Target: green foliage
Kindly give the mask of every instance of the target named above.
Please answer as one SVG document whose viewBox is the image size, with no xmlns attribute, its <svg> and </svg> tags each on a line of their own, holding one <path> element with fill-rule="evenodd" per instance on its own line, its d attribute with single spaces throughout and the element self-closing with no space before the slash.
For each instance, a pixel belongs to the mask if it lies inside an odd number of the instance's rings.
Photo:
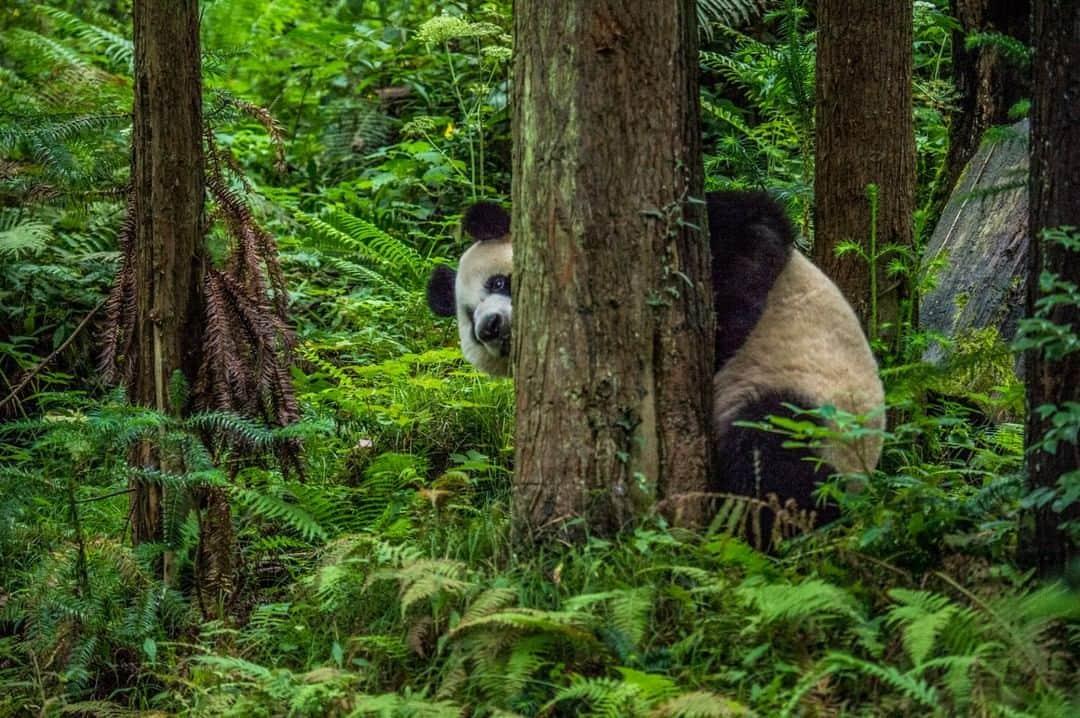
<svg viewBox="0 0 1080 718">
<path fill-rule="evenodd" d="M 842 506 L 842 520 L 760 554 L 734 528 L 754 507 L 727 501 L 709 531 L 688 532 L 649 515 L 617 537 L 525 552 L 510 540 L 513 386 L 478 375 L 460 358 L 454 322 L 430 318 L 423 289 L 432 266 L 461 251 L 453 230 L 463 207 L 477 197 L 504 197 L 509 187 L 509 2 L 203 0 L 205 113 L 225 169 L 212 210 L 217 217 L 240 186 L 252 216 L 277 242 L 298 342 L 292 373 L 301 421 L 283 428 L 213 410 L 181 419 L 129 406 L 101 389 L 88 329 L 0 411 L 0 715 L 109 715 L 480 716 L 1074 715 L 1080 633 L 1076 590 L 1037 583 L 1014 566 L 1023 502 L 1069 500 L 1072 483 L 1052 495 L 1024 496 L 1021 386 L 1013 374 L 1014 355 L 990 332 L 955 338 L 938 368 L 915 361 L 931 337 L 907 332 L 887 365 L 890 423 L 882 466 L 859 477 L 836 477 L 819 491 Z M 0 8 L 0 387 L 18 383 L 96 307 L 117 268 L 131 94 L 128 2 L 17 2 Z M 807 236 L 812 233 L 814 31 L 802 3 L 700 0 L 704 37 L 703 115 L 710 185 L 766 187 L 785 197 Z M 939 0 L 915 3 L 916 124 L 920 202 L 931 196 L 947 148 L 952 21 Z M 227 496 L 236 537 L 236 597 L 208 623 L 194 604 L 200 529 L 196 502 L 209 489 Z M 804 447 L 866 433 L 865 420 L 826 408 L 761 425 Z M 164 490 L 164 541 L 128 549 L 129 487 L 137 481 Z M 1045 315 L 1029 326 L 1024 345 L 1061 354 L 1076 343 Z M 894 278 L 917 281 L 912 258 L 876 247 L 862 258 Z M 148 436 L 162 442 L 173 461 L 164 469 L 134 469 L 127 454 Z M 1076 289 L 1048 277 L 1045 313 L 1073 302 Z M 1075 407 L 1055 407 L 1057 445 L 1075 440 Z M 229 256 L 237 240 L 218 226 L 208 239 L 216 261 Z M 299 470 L 283 471 L 273 457 L 302 440 Z M 169 387 L 176 406 L 191 392 L 181 383 Z M 159 580 L 167 557 L 175 583 Z"/>
<path fill-rule="evenodd" d="M 746 93 L 750 106 L 745 108 L 722 96 L 714 97 L 707 88 L 702 95 L 703 130 L 706 146 L 713 149 L 706 157 L 706 175 L 710 183 L 723 187 L 770 187 L 783 199 L 790 201 L 805 233 L 809 234 L 813 192 L 815 47 L 813 33 L 806 29 L 806 11 L 798 0 L 786 0 L 782 9 L 767 14 L 764 21 L 776 27 L 776 41 L 766 42 L 733 30 L 726 31 L 732 46 L 728 52 L 703 51 L 700 56 L 703 68 L 720 74 L 725 80 Z"/>
<path fill-rule="evenodd" d="M 1013 349 L 1039 353 L 1048 362 L 1059 361 L 1080 351 L 1080 334 L 1072 320 L 1080 309 L 1080 286 L 1044 269 L 1039 276 L 1039 296 L 1035 303 L 1035 316 L 1023 319 Z M 1060 405 L 1045 404 L 1032 408 L 1049 427 L 1043 436 L 1030 442 L 1030 450 L 1054 454 L 1080 442 L 1080 402 L 1067 401 Z M 1049 504 L 1055 512 L 1061 512 L 1080 501 L 1080 468 L 1060 475 L 1054 487 L 1038 487 L 1025 499 L 1028 506 L 1041 507 Z M 1080 232 L 1071 227 L 1043 229 L 1042 240 L 1047 246 L 1054 245 L 1073 262 L 1080 251 Z M 1080 521 L 1062 523 L 1074 543 L 1080 543 Z"/>
<path fill-rule="evenodd" d="M 702 34 L 708 39 L 712 39 L 714 24 L 732 28 L 743 26 L 757 18 L 766 2 L 762 0 L 698 0 L 696 4 L 698 26 Z"/>
</svg>

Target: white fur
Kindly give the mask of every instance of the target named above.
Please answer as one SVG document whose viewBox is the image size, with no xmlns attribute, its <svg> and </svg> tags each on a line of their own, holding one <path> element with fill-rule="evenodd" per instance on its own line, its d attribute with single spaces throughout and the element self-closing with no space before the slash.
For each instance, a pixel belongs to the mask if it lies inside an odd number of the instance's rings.
<svg viewBox="0 0 1080 718">
<path fill-rule="evenodd" d="M 798 252 L 794 252 L 770 291 L 764 312 L 745 343 L 714 377 L 714 431 L 718 437 L 728 431 L 740 409 L 747 403 L 777 391 L 792 392 L 812 402 L 811 408 L 827 404 L 857 415 L 869 415 L 868 425 L 873 428 L 884 429 L 884 395 L 876 363 L 855 314 L 836 286 L 815 266 Z M 840 472 L 866 471 L 875 468 L 881 453 L 881 437 L 869 436 L 853 444 L 832 444 L 821 449 L 822 458 Z"/>
<path fill-rule="evenodd" d="M 487 313 L 500 313 L 507 327 L 512 326 L 512 310 L 510 297 L 500 294 L 489 294 L 484 287 L 488 277 L 497 274 L 512 275 L 512 250 L 509 238 L 476 242 L 462 255 L 455 279 L 455 297 L 460 346 L 463 354 L 468 361 L 482 371 L 495 376 L 508 376 L 510 372 L 510 359 L 501 342 L 485 343 L 478 340 L 474 332 L 474 323 L 479 323 Z M 470 306 L 474 312 L 471 321 L 467 310 Z"/>
</svg>

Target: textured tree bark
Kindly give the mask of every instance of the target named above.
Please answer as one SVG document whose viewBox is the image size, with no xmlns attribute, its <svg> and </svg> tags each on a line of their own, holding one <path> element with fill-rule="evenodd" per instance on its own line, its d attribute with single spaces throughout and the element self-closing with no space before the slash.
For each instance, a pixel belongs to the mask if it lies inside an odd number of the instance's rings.
<svg viewBox="0 0 1080 718">
<path fill-rule="evenodd" d="M 1080 285 L 1080 262 L 1075 254 L 1042 239 L 1041 230 L 1065 226 L 1080 228 L 1080 4 L 1072 0 L 1045 0 L 1035 3 L 1033 33 L 1035 55 L 1031 126 L 1030 213 L 1032 240 L 1029 253 L 1028 317 L 1033 315 L 1040 293 L 1038 279 L 1043 269 L 1057 275 L 1063 280 Z M 1027 446 L 1038 444 L 1051 424 L 1039 416 L 1037 408 L 1044 405 L 1062 406 L 1066 402 L 1080 402 L 1080 352 L 1074 351 L 1059 360 L 1050 360 L 1034 349 L 1027 355 Z M 1074 503 L 1061 514 L 1046 506 L 1035 512 L 1035 535 L 1029 560 L 1044 574 L 1060 573 L 1079 552 L 1058 527 L 1062 521 L 1080 519 L 1080 504 Z M 1080 446 L 1062 442 L 1054 455 L 1038 449 L 1028 454 L 1028 472 L 1032 488 L 1053 487 L 1061 475 L 1080 468 Z M 1080 332 L 1080 312 L 1075 306 L 1057 307 L 1049 317 L 1054 323 L 1071 327 L 1073 332 Z"/>
<path fill-rule="evenodd" d="M 879 323 L 897 321 L 907 288 L 903 281 L 885 276 L 885 261 L 877 261 L 876 278 L 865 260 L 850 252 L 838 258 L 834 250 L 839 242 L 856 242 L 870 254 L 871 206 L 866 194 L 869 183 L 879 186 L 877 250 L 891 244 L 909 247 L 913 244 L 915 153 L 912 108 L 913 14 L 912 3 L 865 0 L 819 0 L 817 6 L 815 224 L 814 261 L 836 282 L 855 309 L 872 339 L 877 334 Z"/>
<path fill-rule="evenodd" d="M 193 379 L 199 362 L 204 221 L 204 170 L 198 12 L 198 0 L 135 0 L 133 7 L 135 60 L 135 81 L 132 172 L 135 230 L 137 320 L 135 326 L 134 379 L 128 387 L 131 402 L 169 412 L 169 380 L 176 370 Z M 132 497 L 132 531 L 135 544 L 162 539 L 162 490 L 160 486 L 136 480 Z M 144 442 L 135 452 L 134 460 L 143 466 L 156 466 L 167 471 L 171 468 L 158 447 Z"/>
<path fill-rule="evenodd" d="M 653 497 L 668 499 L 705 488 L 710 461 L 709 444 L 713 334 L 708 242 L 704 229 L 697 95 L 695 4 L 692 0 L 571 0 L 561 3 L 521 0 L 515 4 L 515 95 L 513 186 L 516 425 L 515 507 L 517 523 L 527 537 L 551 531 L 562 534 L 609 533 L 624 525 Z"/>
<path fill-rule="evenodd" d="M 1025 43 L 1030 42 L 1030 0 L 951 0 L 950 9 L 960 26 L 952 35 L 952 60 L 954 80 L 958 94 L 958 105 L 950 131 L 949 152 L 946 162 L 946 176 L 941 190 L 945 198 L 951 192 L 964 168 L 979 146 L 986 130 L 991 126 L 1009 124 L 1008 110 L 1016 103 L 1030 94 L 1029 74 L 1025 69 L 1009 62 L 996 47 L 990 45 L 966 50 L 964 41 L 969 34 L 981 32 L 995 32 L 1015 38 Z"/>
</svg>

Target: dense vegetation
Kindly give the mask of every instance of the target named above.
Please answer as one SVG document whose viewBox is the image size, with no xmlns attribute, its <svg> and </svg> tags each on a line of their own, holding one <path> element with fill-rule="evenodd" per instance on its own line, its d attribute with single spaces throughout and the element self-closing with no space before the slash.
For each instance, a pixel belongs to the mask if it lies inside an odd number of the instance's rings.
<svg viewBox="0 0 1080 718">
<path fill-rule="evenodd" d="M 36 3 L 14 0 L 0 9 L 0 691 L 0 715 L 119 715 L 146 710 L 204 715 L 511 716 L 940 715 L 1053 716 L 1076 714 L 1080 605 L 1075 589 L 1037 581 L 1020 567 L 1025 508 L 1048 498 L 1028 494 L 1023 479 L 1023 388 L 1013 372 L 1014 353 L 990 332 L 949 340 L 905 323 L 881 352 L 892 418 L 883 464 L 857 496 L 825 487 L 844 506 L 843 520 L 766 556 L 728 533 L 724 512 L 705 533 L 675 530 L 654 516 L 619 537 L 523 553 L 510 542 L 508 505 L 514 398 L 509 383 L 480 376 L 460 359 L 453 324 L 429 317 L 422 290 L 433 264 L 460 251 L 455 228 L 462 207 L 479 198 L 505 199 L 509 189 L 509 1 L 203 0 L 205 116 L 229 189 L 277 242 L 297 344 L 291 372 L 302 418 L 283 428 L 217 411 L 179 419 L 131 406 L 99 374 L 101 307 L 118 268 L 129 160 L 132 49 L 128 0 Z M 814 37 L 799 2 L 782 3 L 748 35 L 725 29 L 743 3 L 701 1 L 699 14 L 711 24 L 701 53 L 706 174 L 710 187 L 767 187 L 785 201 L 797 225 L 811 238 Z M 916 124 L 920 242 L 937 219 L 952 103 L 947 2 L 916 2 Z M 228 600 L 204 606 L 193 589 L 201 525 L 188 494 L 209 485 L 227 492 L 237 533 L 236 574 Z M 147 477 L 166 487 L 165 542 L 130 548 L 128 451 L 146 435 L 176 447 L 186 470 Z M 223 262 L 233 240 L 212 201 L 211 250 Z M 915 256 L 894 256 L 895 274 L 915 283 L 933 281 Z M 934 366 L 920 360 L 929 342 L 946 343 L 948 359 Z M 813 440 L 816 423 L 783 424 L 796 440 Z M 1035 324 L 1026 341 L 1068 341 Z M 1074 411 L 1054 441 L 1077 441 Z M 176 579 L 165 584 L 159 566 L 167 553 Z M 189 388 L 175 381 L 174 402 Z"/>
</svg>

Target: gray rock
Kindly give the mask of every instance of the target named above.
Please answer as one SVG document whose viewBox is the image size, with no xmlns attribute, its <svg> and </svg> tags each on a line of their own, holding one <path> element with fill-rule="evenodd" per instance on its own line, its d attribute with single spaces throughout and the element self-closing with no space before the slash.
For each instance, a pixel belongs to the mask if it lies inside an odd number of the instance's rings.
<svg viewBox="0 0 1080 718">
<path fill-rule="evenodd" d="M 1006 136 L 983 144 L 965 169 L 924 251 L 922 264 L 936 281 L 932 290 L 924 294 L 919 311 L 920 327 L 953 338 L 962 336 L 969 330 L 994 327 L 1005 342 L 1011 341 L 1024 314 L 1026 265 L 1028 248 L 1028 121 L 1024 120 L 1012 126 Z M 944 353 L 942 347 L 934 343 L 924 356 L 927 361 L 939 361 Z"/>
</svg>

